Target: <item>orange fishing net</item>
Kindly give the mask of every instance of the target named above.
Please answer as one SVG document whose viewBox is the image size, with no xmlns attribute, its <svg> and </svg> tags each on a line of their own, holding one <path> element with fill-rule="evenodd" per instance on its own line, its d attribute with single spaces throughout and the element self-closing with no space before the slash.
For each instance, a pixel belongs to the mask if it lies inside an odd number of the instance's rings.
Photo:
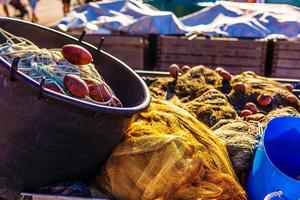
<svg viewBox="0 0 300 200">
<path fill-rule="evenodd" d="M 200 122 L 189 113 L 182 109 L 165 101 L 154 100 L 148 109 L 144 112 L 135 115 L 127 129 L 123 140 L 113 152 L 99 175 L 96 179 L 96 185 L 114 198 L 119 199 L 162 199 L 166 200 L 185 199 L 197 199 L 206 200 L 211 199 L 226 200 L 241 200 L 246 199 L 245 193 L 235 178 L 228 156 L 225 146 L 221 142 L 204 124 Z"/>
</svg>

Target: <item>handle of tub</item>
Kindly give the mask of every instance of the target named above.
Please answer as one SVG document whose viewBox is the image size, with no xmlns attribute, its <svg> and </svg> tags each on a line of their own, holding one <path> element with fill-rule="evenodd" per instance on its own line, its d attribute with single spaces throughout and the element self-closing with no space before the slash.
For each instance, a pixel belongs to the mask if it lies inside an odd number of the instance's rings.
<svg viewBox="0 0 300 200">
<path fill-rule="evenodd" d="M 97 50 L 100 51 L 103 43 L 104 42 L 104 38 L 105 37 L 101 36 L 100 41 L 98 45 Z"/>
<path fill-rule="evenodd" d="M 86 33 L 85 29 L 81 34 L 78 40 L 80 43 L 81 43 L 86 34 Z"/>
<path fill-rule="evenodd" d="M 283 192 L 281 191 L 276 191 L 271 193 L 270 193 L 265 196 L 264 200 L 270 200 L 274 198 L 275 197 L 279 197 L 280 199 L 284 199 L 280 197 L 284 196 L 283 195 Z"/>
<path fill-rule="evenodd" d="M 10 81 L 14 81 L 15 79 L 15 74 L 18 70 L 18 65 L 21 58 L 19 57 L 17 57 L 13 59 L 12 62 L 10 69 Z"/>
</svg>

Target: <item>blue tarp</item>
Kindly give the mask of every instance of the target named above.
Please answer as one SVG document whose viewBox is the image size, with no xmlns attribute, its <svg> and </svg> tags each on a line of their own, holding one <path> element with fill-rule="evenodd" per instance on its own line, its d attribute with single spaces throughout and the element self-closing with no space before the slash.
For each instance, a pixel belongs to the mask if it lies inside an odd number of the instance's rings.
<svg viewBox="0 0 300 200">
<path fill-rule="evenodd" d="M 207 35 L 219 35 L 231 37 L 247 37 L 258 38 L 271 37 L 292 38 L 297 37 L 300 32 L 300 9 L 294 6 L 277 4 L 257 4 L 226 2 L 219 2 L 214 6 L 210 7 L 190 15 L 183 18 L 181 20 L 186 26 L 187 30 L 201 33 Z"/>
<path fill-rule="evenodd" d="M 288 5 L 270 4 L 255 4 L 231 2 L 223 1 L 217 2 L 212 6 L 192 14 L 179 19 L 171 12 L 159 11 L 136 0 L 110 0 L 110 1 L 91 3 L 76 8 L 63 19 L 58 26 L 61 30 L 67 31 L 71 31 L 75 29 L 84 29 L 89 33 L 111 33 L 111 31 L 121 31 L 130 34 L 183 34 L 189 32 L 195 32 L 206 35 L 215 36 L 237 37 L 242 38 L 248 37 L 253 38 L 277 37 L 284 38 L 296 38 L 300 33 L 300 9 L 296 7 Z"/>
<path fill-rule="evenodd" d="M 178 18 L 171 12 L 159 11 L 135 0 L 113 0 L 110 1 L 91 3 L 76 8 L 71 12 L 59 23 L 58 27 L 64 31 L 68 31 L 80 28 L 84 28 L 89 33 L 109 33 L 109 31 L 122 31 L 131 34 L 185 34 L 184 26 Z"/>
</svg>

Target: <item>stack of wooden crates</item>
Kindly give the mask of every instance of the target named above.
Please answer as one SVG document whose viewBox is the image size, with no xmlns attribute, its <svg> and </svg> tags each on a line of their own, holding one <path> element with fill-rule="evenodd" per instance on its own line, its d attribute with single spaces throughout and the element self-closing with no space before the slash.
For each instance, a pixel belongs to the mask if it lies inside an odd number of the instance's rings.
<svg viewBox="0 0 300 200">
<path fill-rule="evenodd" d="M 126 63 L 129 66 L 134 69 L 140 70 L 143 69 L 144 65 L 144 51 L 145 47 L 147 44 L 147 40 L 142 36 L 134 36 L 112 35 L 105 35 L 104 37 L 104 41 L 101 47 L 101 49 L 109 53 L 115 57 Z M 101 40 L 101 36 L 97 35 L 86 35 L 83 40 L 97 47 L 99 43 Z M 77 37 L 79 36 L 74 36 Z"/>
<path fill-rule="evenodd" d="M 272 71 L 271 75 L 272 77 L 285 78 L 293 78 L 300 79 L 300 41 L 292 40 L 276 40 L 278 41 L 274 41 L 273 57 L 272 64 Z"/>
<path fill-rule="evenodd" d="M 201 64 L 209 66 L 213 68 L 218 66 L 222 66 L 233 74 L 237 74 L 249 70 L 253 71 L 261 75 L 265 75 L 265 71 L 267 47 L 267 41 L 233 39 L 229 38 L 213 38 L 209 39 L 202 37 L 197 37 L 191 40 L 184 36 L 162 36 L 158 38 L 157 47 L 157 64 L 155 69 L 164 71 L 167 70 L 170 64 L 175 63 L 181 65 L 188 65 L 193 66 Z"/>
<path fill-rule="evenodd" d="M 175 63 L 181 66 L 186 65 L 193 66 L 202 64 L 213 68 L 222 66 L 233 74 L 237 74 L 246 71 L 251 70 L 258 74 L 268 76 L 282 78 L 300 78 L 300 41 L 290 40 L 273 40 L 270 46 L 270 41 L 262 40 L 226 38 L 217 37 L 213 38 L 197 37 L 190 39 L 185 36 L 154 36 L 155 40 L 151 40 L 149 36 L 106 35 L 101 49 L 109 53 L 127 64 L 132 68 L 136 70 L 150 69 L 160 71 L 167 71 L 170 65 Z M 102 37 L 98 35 L 86 35 L 83 40 L 97 47 Z M 74 36 L 79 38 L 79 35 Z"/>
</svg>

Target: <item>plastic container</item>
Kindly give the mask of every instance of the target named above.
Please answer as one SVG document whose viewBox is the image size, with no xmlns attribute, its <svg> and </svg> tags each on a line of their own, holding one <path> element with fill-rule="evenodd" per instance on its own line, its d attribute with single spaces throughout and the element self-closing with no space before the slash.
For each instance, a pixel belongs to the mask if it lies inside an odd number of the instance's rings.
<svg viewBox="0 0 300 200">
<path fill-rule="evenodd" d="M 261 141 L 259 144 L 255 154 L 253 165 L 248 180 L 247 191 L 251 200 L 275 199 L 294 200 L 300 199 L 300 181 L 295 178 L 300 175 L 300 117 L 279 117 L 271 120 L 268 124 Z"/>
<path fill-rule="evenodd" d="M 124 108 L 116 108 L 97 105 L 55 93 L 47 89 L 39 90 L 39 83 L 19 71 L 11 73 L 9 64 L 2 59 L 0 63 L 0 128 L 1 132 L 0 139 L 0 196 L 14 199 L 14 195 L 21 191 L 31 192 L 42 186 L 65 180 L 87 180 L 94 177 L 113 149 L 122 137 L 124 128 L 132 115 L 146 108 L 150 102 L 150 94 L 145 83 L 135 72 L 122 62 L 108 54 L 84 42 L 80 42 L 75 38 L 48 28 L 19 20 L 4 18 L 0 18 L 0 27 L 16 35 L 29 39 L 40 47 L 49 48 L 58 48 L 70 43 L 83 45 L 93 56 L 95 66 L 123 103 Z M 6 41 L 0 34 L 0 44 Z M 14 81 L 9 80 L 12 75 Z"/>
</svg>

